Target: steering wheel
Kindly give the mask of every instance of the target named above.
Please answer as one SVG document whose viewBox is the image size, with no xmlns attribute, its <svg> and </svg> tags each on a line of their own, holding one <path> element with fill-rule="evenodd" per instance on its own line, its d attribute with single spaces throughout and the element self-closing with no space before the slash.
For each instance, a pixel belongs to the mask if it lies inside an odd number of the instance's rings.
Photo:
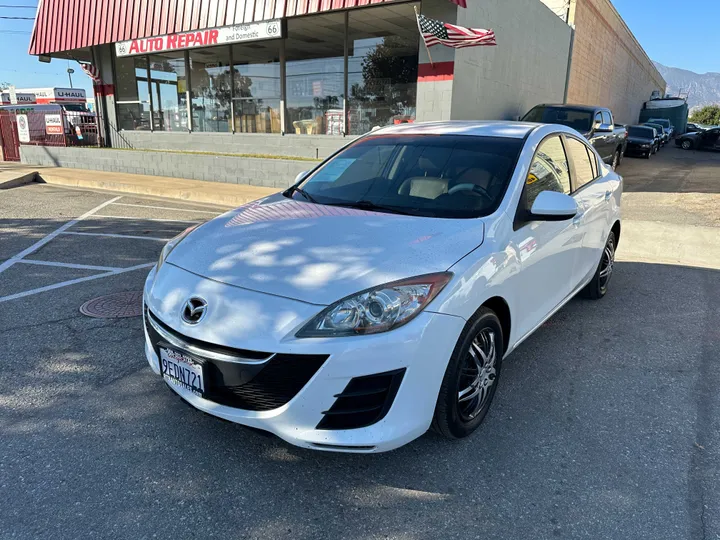
<svg viewBox="0 0 720 540">
<path fill-rule="evenodd" d="M 494 197 L 484 188 L 476 184 L 470 183 L 464 183 L 454 186 L 447 192 L 451 195 L 460 191 L 471 191 L 486 198 L 493 203 Z"/>
</svg>

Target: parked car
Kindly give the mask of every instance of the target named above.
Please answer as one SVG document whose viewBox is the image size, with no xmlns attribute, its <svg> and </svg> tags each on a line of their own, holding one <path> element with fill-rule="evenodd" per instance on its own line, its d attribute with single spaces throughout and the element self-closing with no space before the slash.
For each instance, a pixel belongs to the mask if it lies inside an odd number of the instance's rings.
<svg viewBox="0 0 720 540">
<path fill-rule="evenodd" d="M 720 150 L 720 128 L 716 127 L 711 129 L 692 133 L 687 133 L 675 139 L 676 145 L 686 150 L 697 149 Z"/>
<path fill-rule="evenodd" d="M 664 146 L 669 140 L 669 136 L 663 126 L 659 124 L 647 122 L 642 125 L 646 126 L 651 127 L 656 130 L 657 130 L 660 136 L 661 142 L 661 146 Z"/>
<path fill-rule="evenodd" d="M 698 132 L 704 130 L 704 128 L 703 128 L 698 125 L 694 123 L 687 123 L 686 128 L 686 133 L 693 133 Z"/>
<path fill-rule="evenodd" d="M 646 122 L 657 124 L 662 126 L 664 131 L 667 135 L 667 141 L 671 140 L 674 136 L 674 127 L 670 121 L 670 120 L 662 118 L 651 118 Z"/>
<path fill-rule="evenodd" d="M 587 139 L 600 155 L 604 162 L 612 164 L 615 169 L 620 163 L 624 154 L 627 142 L 627 132 L 624 127 L 615 125 L 612 113 L 609 109 L 600 107 L 576 105 L 557 105 L 544 104 L 535 106 L 521 119 L 526 122 L 557 124 L 568 126 L 578 131 Z"/>
<path fill-rule="evenodd" d="M 628 142 L 626 151 L 626 155 L 635 155 L 649 159 L 651 155 L 657 152 L 659 143 L 659 139 L 656 129 L 647 126 L 637 125 L 628 127 Z"/>
<path fill-rule="evenodd" d="M 290 443 L 312 449 L 346 452 L 380 452 L 402 446 L 431 428 L 450 438 L 463 438 L 476 430 L 487 413 L 499 383 L 504 358 L 577 293 L 596 300 L 607 294 L 620 233 L 621 179 L 579 133 L 565 126 L 519 123 L 441 122 L 386 126 L 359 138 L 306 174 L 288 190 L 248 204 L 180 234 L 163 248 L 158 262 L 147 277 L 144 289 L 145 354 L 153 371 L 164 378 L 170 388 L 197 409 L 231 421 L 272 432 Z"/>
</svg>

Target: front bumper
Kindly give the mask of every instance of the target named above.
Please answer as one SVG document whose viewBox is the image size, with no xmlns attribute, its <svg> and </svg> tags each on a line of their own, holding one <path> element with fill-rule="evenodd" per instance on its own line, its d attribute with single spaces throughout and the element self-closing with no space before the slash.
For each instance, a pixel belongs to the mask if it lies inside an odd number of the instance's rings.
<svg viewBox="0 0 720 540">
<path fill-rule="evenodd" d="M 267 352 L 286 359 L 322 358 L 319 366 L 297 392 L 284 404 L 268 410 L 249 410 L 218 403 L 172 384 L 167 385 L 195 408 L 224 419 L 271 432 L 292 444 L 308 448 L 352 452 L 382 452 L 402 446 L 424 433 L 430 426 L 441 382 L 449 359 L 465 323 L 463 318 L 424 311 L 407 325 L 383 334 L 338 338 L 294 338 L 295 331 L 324 307 L 251 291 L 205 279 L 166 263 L 157 277 L 153 268 L 147 279 L 144 292 L 145 305 L 156 321 L 189 343 L 208 343 L 231 349 Z M 337 409 L 342 400 L 338 395 L 351 393 L 378 374 L 391 378 L 395 387 L 383 417 L 373 424 L 352 429 L 334 429 L 324 413 Z M 189 326 L 180 317 L 183 303 L 193 295 L 201 296 L 208 302 L 208 313 L 201 323 Z M 155 373 L 160 374 L 157 346 L 158 336 L 145 325 L 145 349 L 148 362 Z"/>
</svg>

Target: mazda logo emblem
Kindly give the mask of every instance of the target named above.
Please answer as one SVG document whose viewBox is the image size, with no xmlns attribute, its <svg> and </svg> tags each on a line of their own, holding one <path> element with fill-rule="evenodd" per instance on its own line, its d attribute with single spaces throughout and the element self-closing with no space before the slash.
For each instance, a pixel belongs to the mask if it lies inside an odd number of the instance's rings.
<svg viewBox="0 0 720 540">
<path fill-rule="evenodd" d="M 198 324 L 204 317 L 207 311 L 207 303 L 204 299 L 197 297 L 193 297 L 187 300 L 182 310 L 182 314 L 181 316 L 183 321 L 188 324 Z"/>
</svg>

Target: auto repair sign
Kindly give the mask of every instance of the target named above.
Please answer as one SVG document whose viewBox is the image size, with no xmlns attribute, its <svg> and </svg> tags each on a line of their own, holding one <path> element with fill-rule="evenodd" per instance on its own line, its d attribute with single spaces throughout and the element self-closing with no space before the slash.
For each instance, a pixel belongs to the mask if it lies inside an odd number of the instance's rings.
<svg viewBox="0 0 720 540">
<path fill-rule="evenodd" d="M 46 114 L 45 117 L 46 133 L 53 135 L 59 134 L 63 134 L 63 128 L 61 116 L 60 114 Z"/>
<path fill-rule="evenodd" d="M 267 21 L 227 26 L 190 32 L 186 32 L 119 42 L 115 44 L 117 58 L 121 57 L 160 52 L 189 49 L 199 47 L 207 47 L 225 44 L 270 39 L 283 38 L 281 19 Z"/>
</svg>

